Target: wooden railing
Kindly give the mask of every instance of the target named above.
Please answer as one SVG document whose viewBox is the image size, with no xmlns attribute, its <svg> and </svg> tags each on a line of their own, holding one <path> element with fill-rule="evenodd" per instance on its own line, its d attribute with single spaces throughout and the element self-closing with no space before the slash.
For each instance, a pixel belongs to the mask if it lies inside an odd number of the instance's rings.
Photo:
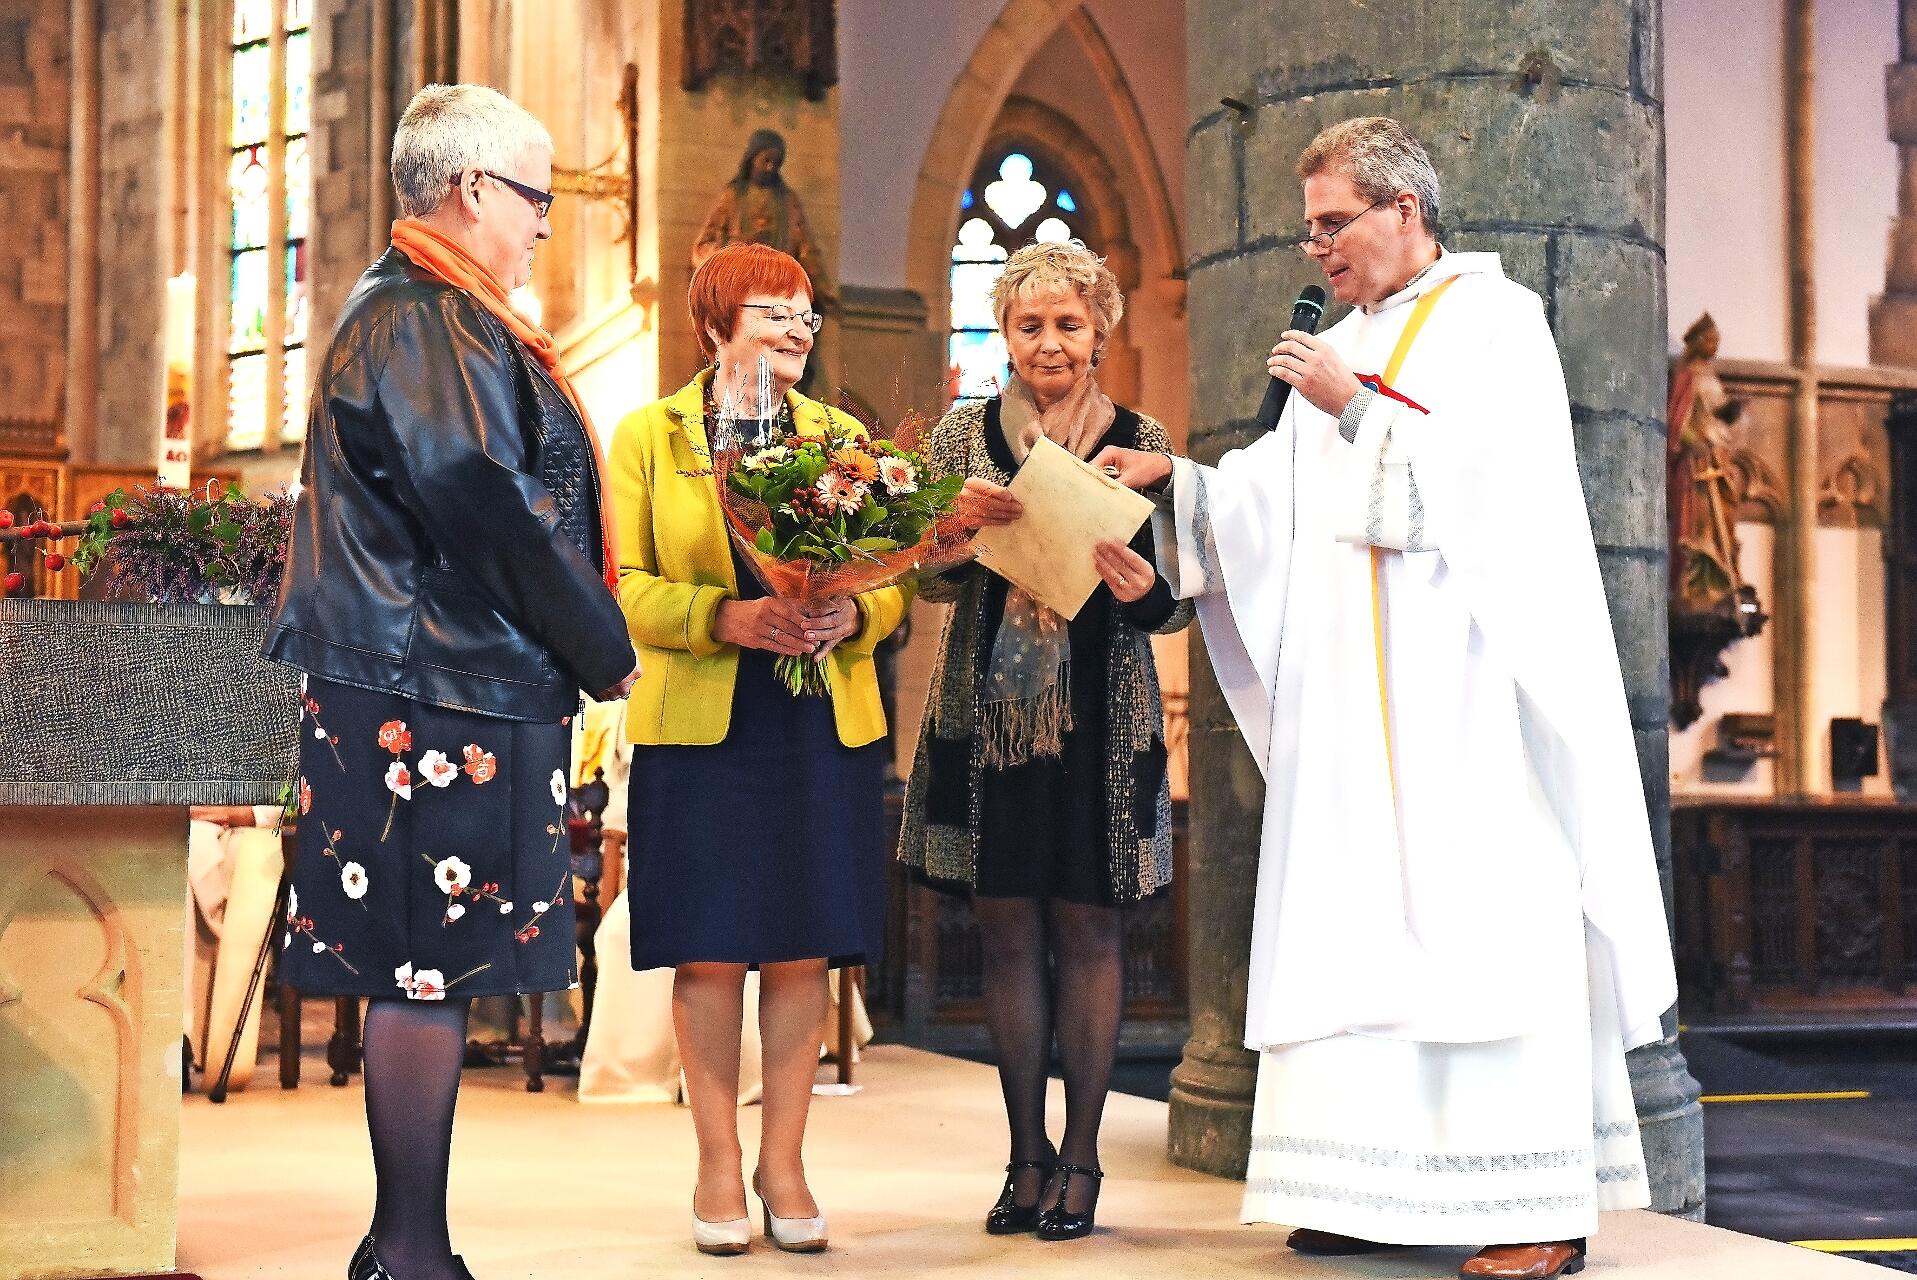
<svg viewBox="0 0 1917 1280">
<path fill-rule="evenodd" d="M 969 900 L 925 888 L 893 864 L 885 957 L 867 976 L 867 1006 L 891 1036 L 923 1047 L 950 1050 L 984 1044 L 981 942 Z M 1174 875 L 1172 887 L 1126 912 L 1124 966 L 1126 1045 L 1175 1052 L 1184 1042 L 1188 1017 L 1186 970 L 1186 804 L 1174 801 Z M 894 831 L 898 825 L 898 804 L 888 803 Z"/>
</svg>

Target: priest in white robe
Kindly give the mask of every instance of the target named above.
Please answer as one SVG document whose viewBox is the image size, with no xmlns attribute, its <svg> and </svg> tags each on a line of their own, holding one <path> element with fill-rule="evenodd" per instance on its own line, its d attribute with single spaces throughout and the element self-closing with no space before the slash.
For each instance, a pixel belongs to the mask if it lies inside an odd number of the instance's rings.
<svg viewBox="0 0 1917 1280">
<path fill-rule="evenodd" d="M 1161 490 L 1160 566 L 1181 598 L 1195 598 L 1211 662 L 1266 784 L 1245 1041 L 1260 1057 L 1244 1219 L 1295 1225 L 1289 1244 L 1303 1252 L 1341 1255 L 1392 1245 L 1489 1246 L 1463 1264 L 1462 1276 L 1547 1277 L 1579 1271 L 1600 1210 L 1647 1206 L 1648 1188 L 1624 1051 L 1657 1039 L 1676 994 L 1668 933 L 1620 669 L 1577 469 L 1560 360 L 1539 297 L 1505 277 L 1496 254 L 1446 252 L 1436 240 L 1439 182 L 1424 149 L 1393 120 L 1371 117 L 1328 128 L 1300 159 L 1309 237 L 1298 245 L 1350 314 L 1322 335 L 1285 332 L 1268 369 L 1294 388 L 1275 432 L 1209 466 L 1160 455 L 1110 451 L 1093 460 L 1135 487 Z"/>
</svg>

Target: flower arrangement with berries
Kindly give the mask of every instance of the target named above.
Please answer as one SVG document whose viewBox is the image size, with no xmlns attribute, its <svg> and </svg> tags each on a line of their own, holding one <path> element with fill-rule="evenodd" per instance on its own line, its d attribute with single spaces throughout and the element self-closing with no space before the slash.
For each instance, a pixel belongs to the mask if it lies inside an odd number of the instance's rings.
<svg viewBox="0 0 1917 1280">
<path fill-rule="evenodd" d="M 922 454 L 911 446 L 918 427 L 908 422 L 892 439 L 877 439 L 849 415 L 834 412 L 818 433 L 779 428 L 770 420 L 735 416 L 727 405 L 720 410 L 709 433 L 714 473 L 732 538 L 767 590 L 776 596 L 803 601 L 857 594 L 890 585 L 969 536 L 954 510 L 964 477 L 931 480 Z M 817 659 L 782 656 L 774 666 L 792 694 L 826 694 L 826 677 Z"/>
<path fill-rule="evenodd" d="M 256 502 L 231 483 L 222 489 L 210 484 L 188 491 L 167 487 L 117 489 L 91 508 L 84 519 L 59 523 L 39 519 L 18 527 L 11 513 L 0 511 L 0 543 L 35 542 L 43 544 L 43 564 L 50 573 L 72 568 L 86 578 L 103 570 L 110 576 L 116 598 L 146 598 L 157 604 L 188 604 L 212 601 L 272 606 L 276 598 L 290 536 L 294 497 L 282 489 Z M 24 575 L 14 571 L 0 581 L 0 596 L 16 593 L 24 586 Z M 61 549 L 71 539 L 71 551 Z"/>
</svg>

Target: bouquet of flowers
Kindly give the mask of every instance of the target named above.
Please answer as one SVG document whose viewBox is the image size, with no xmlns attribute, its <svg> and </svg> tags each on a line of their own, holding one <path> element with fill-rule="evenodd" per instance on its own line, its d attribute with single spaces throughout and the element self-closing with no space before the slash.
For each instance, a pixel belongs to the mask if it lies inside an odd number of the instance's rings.
<svg viewBox="0 0 1917 1280">
<path fill-rule="evenodd" d="M 712 465 L 727 525 L 738 549 L 771 595 L 802 602 L 866 592 L 893 584 L 925 562 L 955 550 L 971 536 L 953 509 L 964 482 L 962 475 L 931 482 L 922 455 L 913 448 L 918 424 L 909 422 L 891 439 L 874 439 L 856 423 L 834 414 L 819 435 L 781 430 L 774 420 L 736 416 L 728 399 L 710 429 Z M 775 667 L 792 694 L 826 694 L 825 677 L 818 658 L 781 656 Z"/>
</svg>

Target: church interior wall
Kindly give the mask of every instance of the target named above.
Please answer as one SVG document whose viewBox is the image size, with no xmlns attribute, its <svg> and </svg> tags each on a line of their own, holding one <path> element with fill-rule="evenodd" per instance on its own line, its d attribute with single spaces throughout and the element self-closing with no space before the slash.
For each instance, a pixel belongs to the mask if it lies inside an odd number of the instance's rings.
<svg viewBox="0 0 1917 1280">
<path fill-rule="evenodd" d="M 44 4 L 27 10 L 0 10 L 0 217 L 11 233 L 0 241 L 0 384 L 7 388 L 6 403 L 0 406 L 0 449 L 51 439 L 65 399 L 67 306 L 69 112 L 71 52 L 66 14 Z"/>
<path fill-rule="evenodd" d="M 858 212 L 846 225 L 840 272 L 846 284 L 899 288 L 907 283 L 906 261 L 912 194 L 944 104 L 1006 0 L 839 0 L 840 117 L 843 134 L 842 207 Z"/>
<path fill-rule="evenodd" d="M 1772 360 L 1788 358 L 1785 230 L 1783 0 L 1748 0 L 1729 23 L 1721 0 L 1665 0 L 1669 326 L 1672 350 L 1697 314 L 1708 309 L 1721 325 L 1725 357 Z M 1815 84 L 1818 360 L 1830 366 L 1868 366 L 1868 310 L 1871 299 L 1882 292 L 1888 231 L 1897 201 L 1897 155 L 1887 136 L 1884 68 L 1898 59 L 1896 0 L 1862 0 L 1818 6 Z"/>
<path fill-rule="evenodd" d="M 1665 0 L 1669 328 L 1671 350 L 1699 314 L 1710 311 L 1723 333 L 1722 358 L 1774 376 L 1788 361 L 1788 283 L 1785 200 L 1783 0 L 1754 0 L 1729 24 L 1715 0 Z M 1883 291 L 1888 232 L 1897 205 L 1897 148 L 1888 140 L 1884 68 L 1898 56 L 1898 5 L 1891 0 L 1818 7 L 1814 75 L 1814 257 L 1818 362 L 1841 380 L 1870 364 L 1868 323 L 1871 301 Z M 1880 723 L 1884 690 L 1884 585 L 1881 529 L 1826 512 L 1817 533 L 1814 580 L 1810 585 L 1810 722 L 1821 727 L 1838 715 Z M 1775 787 L 1770 761 L 1734 768 L 1706 759 L 1725 712 L 1770 713 L 1774 706 L 1772 674 L 1779 655 L 1768 630 L 1731 646 L 1722 657 L 1729 675 L 1704 688 L 1700 721 L 1672 735 L 1672 784 L 1680 794 L 1770 794 Z M 1881 399 L 1826 395 L 1819 410 L 1820 475 L 1826 482 L 1851 455 L 1862 454 L 1877 478 L 1886 474 Z M 1732 434 L 1732 447 L 1762 456 L 1779 484 L 1787 474 L 1783 441 L 1785 401 L 1760 393 Z M 1739 521 L 1740 565 L 1767 605 L 1771 603 L 1773 528 L 1768 518 Z M 1817 757 L 1805 762 L 1805 783 L 1814 792 L 1830 791 L 1828 728 L 1820 728 Z M 1859 788 L 1866 794 L 1889 794 L 1888 774 L 1882 769 Z"/>
</svg>

